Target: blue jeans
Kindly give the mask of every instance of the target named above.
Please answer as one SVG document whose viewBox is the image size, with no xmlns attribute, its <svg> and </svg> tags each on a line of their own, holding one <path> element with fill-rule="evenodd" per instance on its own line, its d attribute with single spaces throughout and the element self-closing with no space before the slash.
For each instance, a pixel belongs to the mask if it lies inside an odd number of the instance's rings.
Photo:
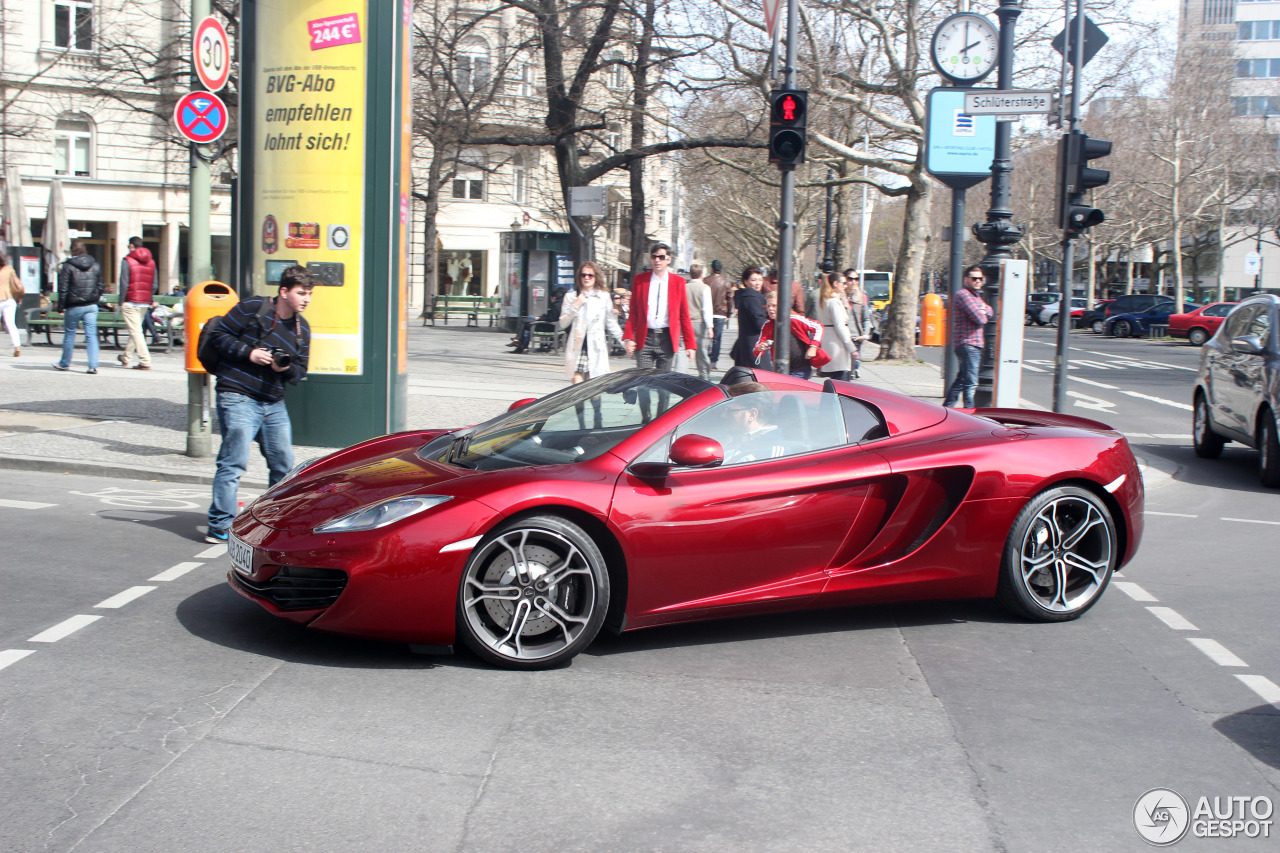
<svg viewBox="0 0 1280 853">
<path fill-rule="evenodd" d="M 227 531 L 238 509 L 237 496 L 238 484 L 248 465 L 251 443 L 256 440 L 268 464 L 270 485 L 276 485 L 295 464 L 291 443 L 291 425 L 284 401 L 267 403 L 237 392 L 219 391 L 216 396 L 216 406 L 222 440 L 216 463 L 216 470 L 212 490 L 212 502 L 208 511 L 209 530 Z"/>
<path fill-rule="evenodd" d="M 957 371 L 955 379 L 948 391 L 943 406 L 953 407 L 963 395 L 964 408 L 973 408 L 975 391 L 977 384 L 982 347 L 968 344 L 959 344 L 954 347 Z"/>
<path fill-rule="evenodd" d="M 66 310 L 64 317 L 64 336 L 62 346 L 62 353 L 59 365 L 64 368 L 69 368 L 74 354 L 76 332 L 78 327 L 83 324 L 85 334 L 88 365 L 89 369 L 97 369 L 99 362 L 99 343 L 97 331 L 97 322 L 98 306 L 94 304 L 73 307 Z"/>
<path fill-rule="evenodd" d="M 713 337 L 710 349 L 709 359 L 712 369 L 716 368 L 721 349 L 721 343 L 724 330 L 728 319 L 720 317 L 713 317 Z"/>
</svg>

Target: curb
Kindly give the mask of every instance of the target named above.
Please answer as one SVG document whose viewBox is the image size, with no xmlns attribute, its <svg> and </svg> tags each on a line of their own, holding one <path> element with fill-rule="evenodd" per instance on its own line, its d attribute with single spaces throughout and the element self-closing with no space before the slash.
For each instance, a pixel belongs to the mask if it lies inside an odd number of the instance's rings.
<svg viewBox="0 0 1280 853">
<path fill-rule="evenodd" d="M 49 473 L 74 474 L 122 479 L 151 480 L 211 486 L 214 478 L 212 474 L 198 474 L 164 469 L 128 466 L 101 462 L 91 462 L 0 454 L 0 469 Z M 267 482 L 243 476 L 239 485 L 265 489 L 269 486 Z"/>
</svg>

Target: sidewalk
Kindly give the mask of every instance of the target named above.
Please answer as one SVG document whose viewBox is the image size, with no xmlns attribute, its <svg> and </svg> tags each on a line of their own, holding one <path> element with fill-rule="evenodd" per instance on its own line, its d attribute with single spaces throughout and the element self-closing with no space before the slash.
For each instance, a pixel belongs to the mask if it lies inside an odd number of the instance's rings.
<svg viewBox="0 0 1280 853">
<path fill-rule="evenodd" d="M 69 373 L 51 369 L 60 352 L 57 346 L 24 346 L 21 358 L 0 358 L 0 468 L 62 472 L 207 484 L 212 482 L 215 457 L 195 458 L 185 456 L 187 428 L 187 379 L 181 351 L 152 353 L 152 371 L 124 370 L 115 359 L 121 350 L 103 348 L 98 375 L 87 375 L 84 348 L 78 348 Z M 505 347 L 509 336 L 489 329 L 411 326 L 409 330 L 409 381 L 408 428 L 457 427 L 479 422 L 504 411 L 513 400 L 549 393 L 566 385 L 562 354 L 511 354 Z M 936 368 L 922 362 L 874 362 L 878 348 L 867 344 L 861 375 L 863 383 L 941 403 L 941 380 Z M 265 488 L 268 472 L 261 456 L 253 452 L 243 485 Z M 296 446 L 294 451 L 299 462 L 325 454 L 337 448 Z M 631 360 L 619 357 L 611 362 L 615 370 L 627 368 Z M 215 423 L 213 454 L 217 452 L 216 414 L 210 411 Z M 722 354 L 721 371 L 729 365 Z"/>
</svg>

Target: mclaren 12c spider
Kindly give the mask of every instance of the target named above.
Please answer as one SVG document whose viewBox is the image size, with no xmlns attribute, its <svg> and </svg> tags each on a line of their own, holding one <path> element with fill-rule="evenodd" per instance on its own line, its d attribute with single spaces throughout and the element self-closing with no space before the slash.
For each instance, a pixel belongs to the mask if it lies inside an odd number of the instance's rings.
<svg viewBox="0 0 1280 853">
<path fill-rule="evenodd" d="M 472 428 L 405 432 L 372 439 L 298 467 L 235 518 L 229 545 L 231 587 L 281 618 L 326 631 L 450 651 L 458 641 L 497 666 L 530 670 L 560 665 L 588 646 L 603 627 L 617 632 L 680 622 L 784 610 L 938 598 L 994 598 L 1022 617 L 1047 623 L 1078 618 L 1099 600 L 1114 572 L 1132 558 L 1142 537 L 1144 489 L 1138 467 L 1125 438 L 1102 423 L 1048 412 L 998 409 L 955 410 L 850 382 L 817 384 L 763 371 L 740 371 L 748 384 L 716 385 L 687 375 L 634 369 L 595 378 L 536 400 L 517 401 L 507 413 Z"/>
</svg>

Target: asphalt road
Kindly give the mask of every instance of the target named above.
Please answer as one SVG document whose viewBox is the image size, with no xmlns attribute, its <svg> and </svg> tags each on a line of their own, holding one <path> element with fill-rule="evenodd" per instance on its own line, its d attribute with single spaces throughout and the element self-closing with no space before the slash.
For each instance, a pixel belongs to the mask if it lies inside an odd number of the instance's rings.
<svg viewBox="0 0 1280 853">
<path fill-rule="evenodd" d="M 1115 403 L 1113 421 L 1139 425 L 1174 473 L 1148 491 L 1147 536 L 1138 555 L 1095 608 L 1080 621 L 1054 626 L 1023 624 L 984 601 L 850 609 L 658 629 L 602 640 L 566 669 L 544 673 L 498 672 L 468 656 L 418 657 L 401 647 L 310 633 L 274 619 L 226 587 L 223 550 L 193 539 L 209 495 L 203 487 L 15 472 L 0 479 L 0 584 L 0 848 L 7 851 L 506 850 L 1012 851 L 1148 849 L 1133 826 L 1133 805 L 1149 788 L 1170 787 L 1195 806 L 1198 797 L 1280 797 L 1280 695 L 1280 639 L 1274 629 L 1280 494 L 1262 489 L 1246 459 L 1197 460 L 1174 434 L 1187 432 L 1185 413 L 1120 390 L 1185 401 L 1191 373 L 1171 367 L 1194 355 L 1090 338 L 1081 345 L 1105 354 L 1079 375 L 1115 386 L 1089 395 Z M 1275 840 L 1185 838 L 1178 850 L 1275 850 Z M 1046 393 L 1029 380 L 1024 397 Z"/>
</svg>

